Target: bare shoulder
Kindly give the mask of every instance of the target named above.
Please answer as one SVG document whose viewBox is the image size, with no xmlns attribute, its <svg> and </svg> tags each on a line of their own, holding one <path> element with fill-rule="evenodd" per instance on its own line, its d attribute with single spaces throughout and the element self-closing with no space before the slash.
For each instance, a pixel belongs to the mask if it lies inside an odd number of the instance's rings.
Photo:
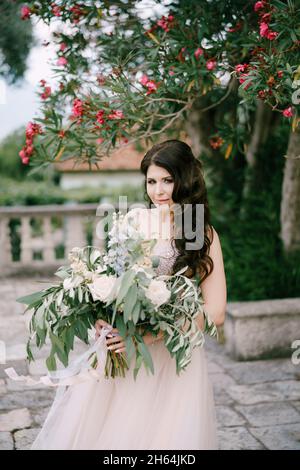
<svg viewBox="0 0 300 470">
<path fill-rule="evenodd" d="M 211 248 L 210 246 L 211 250 L 213 247 L 220 246 L 220 239 L 218 234 L 214 227 L 211 225 L 209 230 L 207 234 L 211 244 Z"/>
</svg>

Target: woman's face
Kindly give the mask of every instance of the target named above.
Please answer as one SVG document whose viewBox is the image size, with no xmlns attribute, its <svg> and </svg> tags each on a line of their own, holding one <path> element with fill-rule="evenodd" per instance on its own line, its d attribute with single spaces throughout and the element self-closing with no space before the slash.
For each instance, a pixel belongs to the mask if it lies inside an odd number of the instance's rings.
<svg viewBox="0 0 300 470">
<path fill-rule="evenodd" d="M 167 170 L 159 166 L 151 164 L 148 169 L 146 179 L 146 183 L 147 193 L 152 202 L 157 206 L 167 204 L 170 206 L 173 204 L 172 196 L 174 185 L 174 179 Z"/>
</svg>

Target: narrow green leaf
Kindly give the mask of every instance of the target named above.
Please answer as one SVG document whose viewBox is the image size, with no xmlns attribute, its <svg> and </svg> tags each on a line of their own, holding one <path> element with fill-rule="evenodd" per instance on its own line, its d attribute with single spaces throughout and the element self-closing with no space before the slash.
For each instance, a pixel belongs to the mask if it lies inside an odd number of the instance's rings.
<svg viewBox="0 0 300 470">
<path fill-rule="evenodd" d="M 133 340 L 134 339 L 130 336 L 128 336 L 125 338 L 126 350 L 127 356 L 129 364 L 130 364 L 132 359 L 135 352 L 135 346 Z"/>
<path fill-rule="evenodd" d="M 138 322 L 141 310 L 141 303 L 137 298 L 137 300 L 134 306 L 132 313 L 132 319 L 134 324 L 138 324 L 136 323 Z"/>
<path fill-rule="evenodd" d="M 56 351 L 59 350 L 62 352 L 64 352 L 64 345 L 60 338 L 59 338 L 50 331 L 49 334 L 50 339 L 53 347 L 54 347 Z"/>
<path fill-rule="evenodd" d="M 132 314 L 135 304 L 137 300 L 138 289 L 136 284 L 133 284 L 129 289 L 125 299 L 124 306 L 124 321 L 125 325 L 129 320 L 132 320 Z"/>
<path fill-rule="evenodd" d="M 153 375 L 154 373 L 154 367 L 151 355 L 147 347 L 144 343 L 140 343 L 139 341 L 138 346 L 138 350 L 142 356 L 145 362 L 145 364 L 151 371 Z"/>
<path fill-rule="evenodd" d="M 23 304 L 30 305 L 39 301 L 42 300 L 43 297 L 45 293 L 44 291 L 39 291 L 29 295 L 17 298 L 16 301 Z"/>
<path fill-rule="evenodd" d="M 46 361 L 46 365 L 49 371 L 53 371 L 56 370 L 57 367 L 56 362 L 54 355 L 51 354 L 47 359 Z"/>
<path fill-rule="evenodd" d="M 140 355 L 138 355 L 136 359 L 136 361 L 134 371 L 134 380 L 136 380 L 137 375 L 140 368 L 142 364 L 143 357 Z"/>
<path fill-rule="evenodd" d="M 118 330 L 121 336 L 124 338 L 126 337 L 127 330 L 126 326 L 124 322 L 123 315 L 118 315 L 116 318 L 116 327 Z"/>
</svg>

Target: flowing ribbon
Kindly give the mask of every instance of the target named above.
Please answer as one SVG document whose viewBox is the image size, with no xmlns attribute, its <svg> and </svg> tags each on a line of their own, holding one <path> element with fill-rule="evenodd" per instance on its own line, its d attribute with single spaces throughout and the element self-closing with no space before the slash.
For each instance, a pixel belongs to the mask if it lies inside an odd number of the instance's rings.
<svg viewBox="0 0 300 470">
<path fill-rule="evenodd" d="M 29 386 L 41 384 L 53 387 L 66 386 L 72 385 L 78 383 L 94 378 L 98 379 L 104 376 L 107 353 L 106 336 L 111 332 L 112 327 L 108 326 L 102 328 L 100 336 L 90 348 L 84 353 L 78 357 L 66 368 L 58 371 L 49 371 L 47 375 L 40 377 L 39 380 L 34 379 L 30 376 L 18 375 L 14 368 L 7 368 L 5 371 L 9 378 L 15 381 L 25 382 L 25 384 Z M 89 357 L 96 352 L 97 360 L 97 366 L 95 369 L 91 367 Z"/>
</svg>

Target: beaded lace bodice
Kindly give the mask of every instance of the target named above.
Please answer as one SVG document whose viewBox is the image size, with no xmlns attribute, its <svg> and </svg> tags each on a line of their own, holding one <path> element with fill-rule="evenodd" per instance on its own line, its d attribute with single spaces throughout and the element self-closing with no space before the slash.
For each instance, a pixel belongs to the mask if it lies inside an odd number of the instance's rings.
<svg viewBox="0 0 300 470">
<path fill-rule="evenodd" d="M 167 240 L 161 239 L 163 240 L 158 240 L 152 250 L 152 254 L 159 256 L 159 264 L 157 268 L 155 268 L 155 272 L 159 275 L 170 275 L 172 272 L 172 268 L 177 256 L 178 256 L 179 252 L 175 245 L 175 240 Z"/>
</svg>

